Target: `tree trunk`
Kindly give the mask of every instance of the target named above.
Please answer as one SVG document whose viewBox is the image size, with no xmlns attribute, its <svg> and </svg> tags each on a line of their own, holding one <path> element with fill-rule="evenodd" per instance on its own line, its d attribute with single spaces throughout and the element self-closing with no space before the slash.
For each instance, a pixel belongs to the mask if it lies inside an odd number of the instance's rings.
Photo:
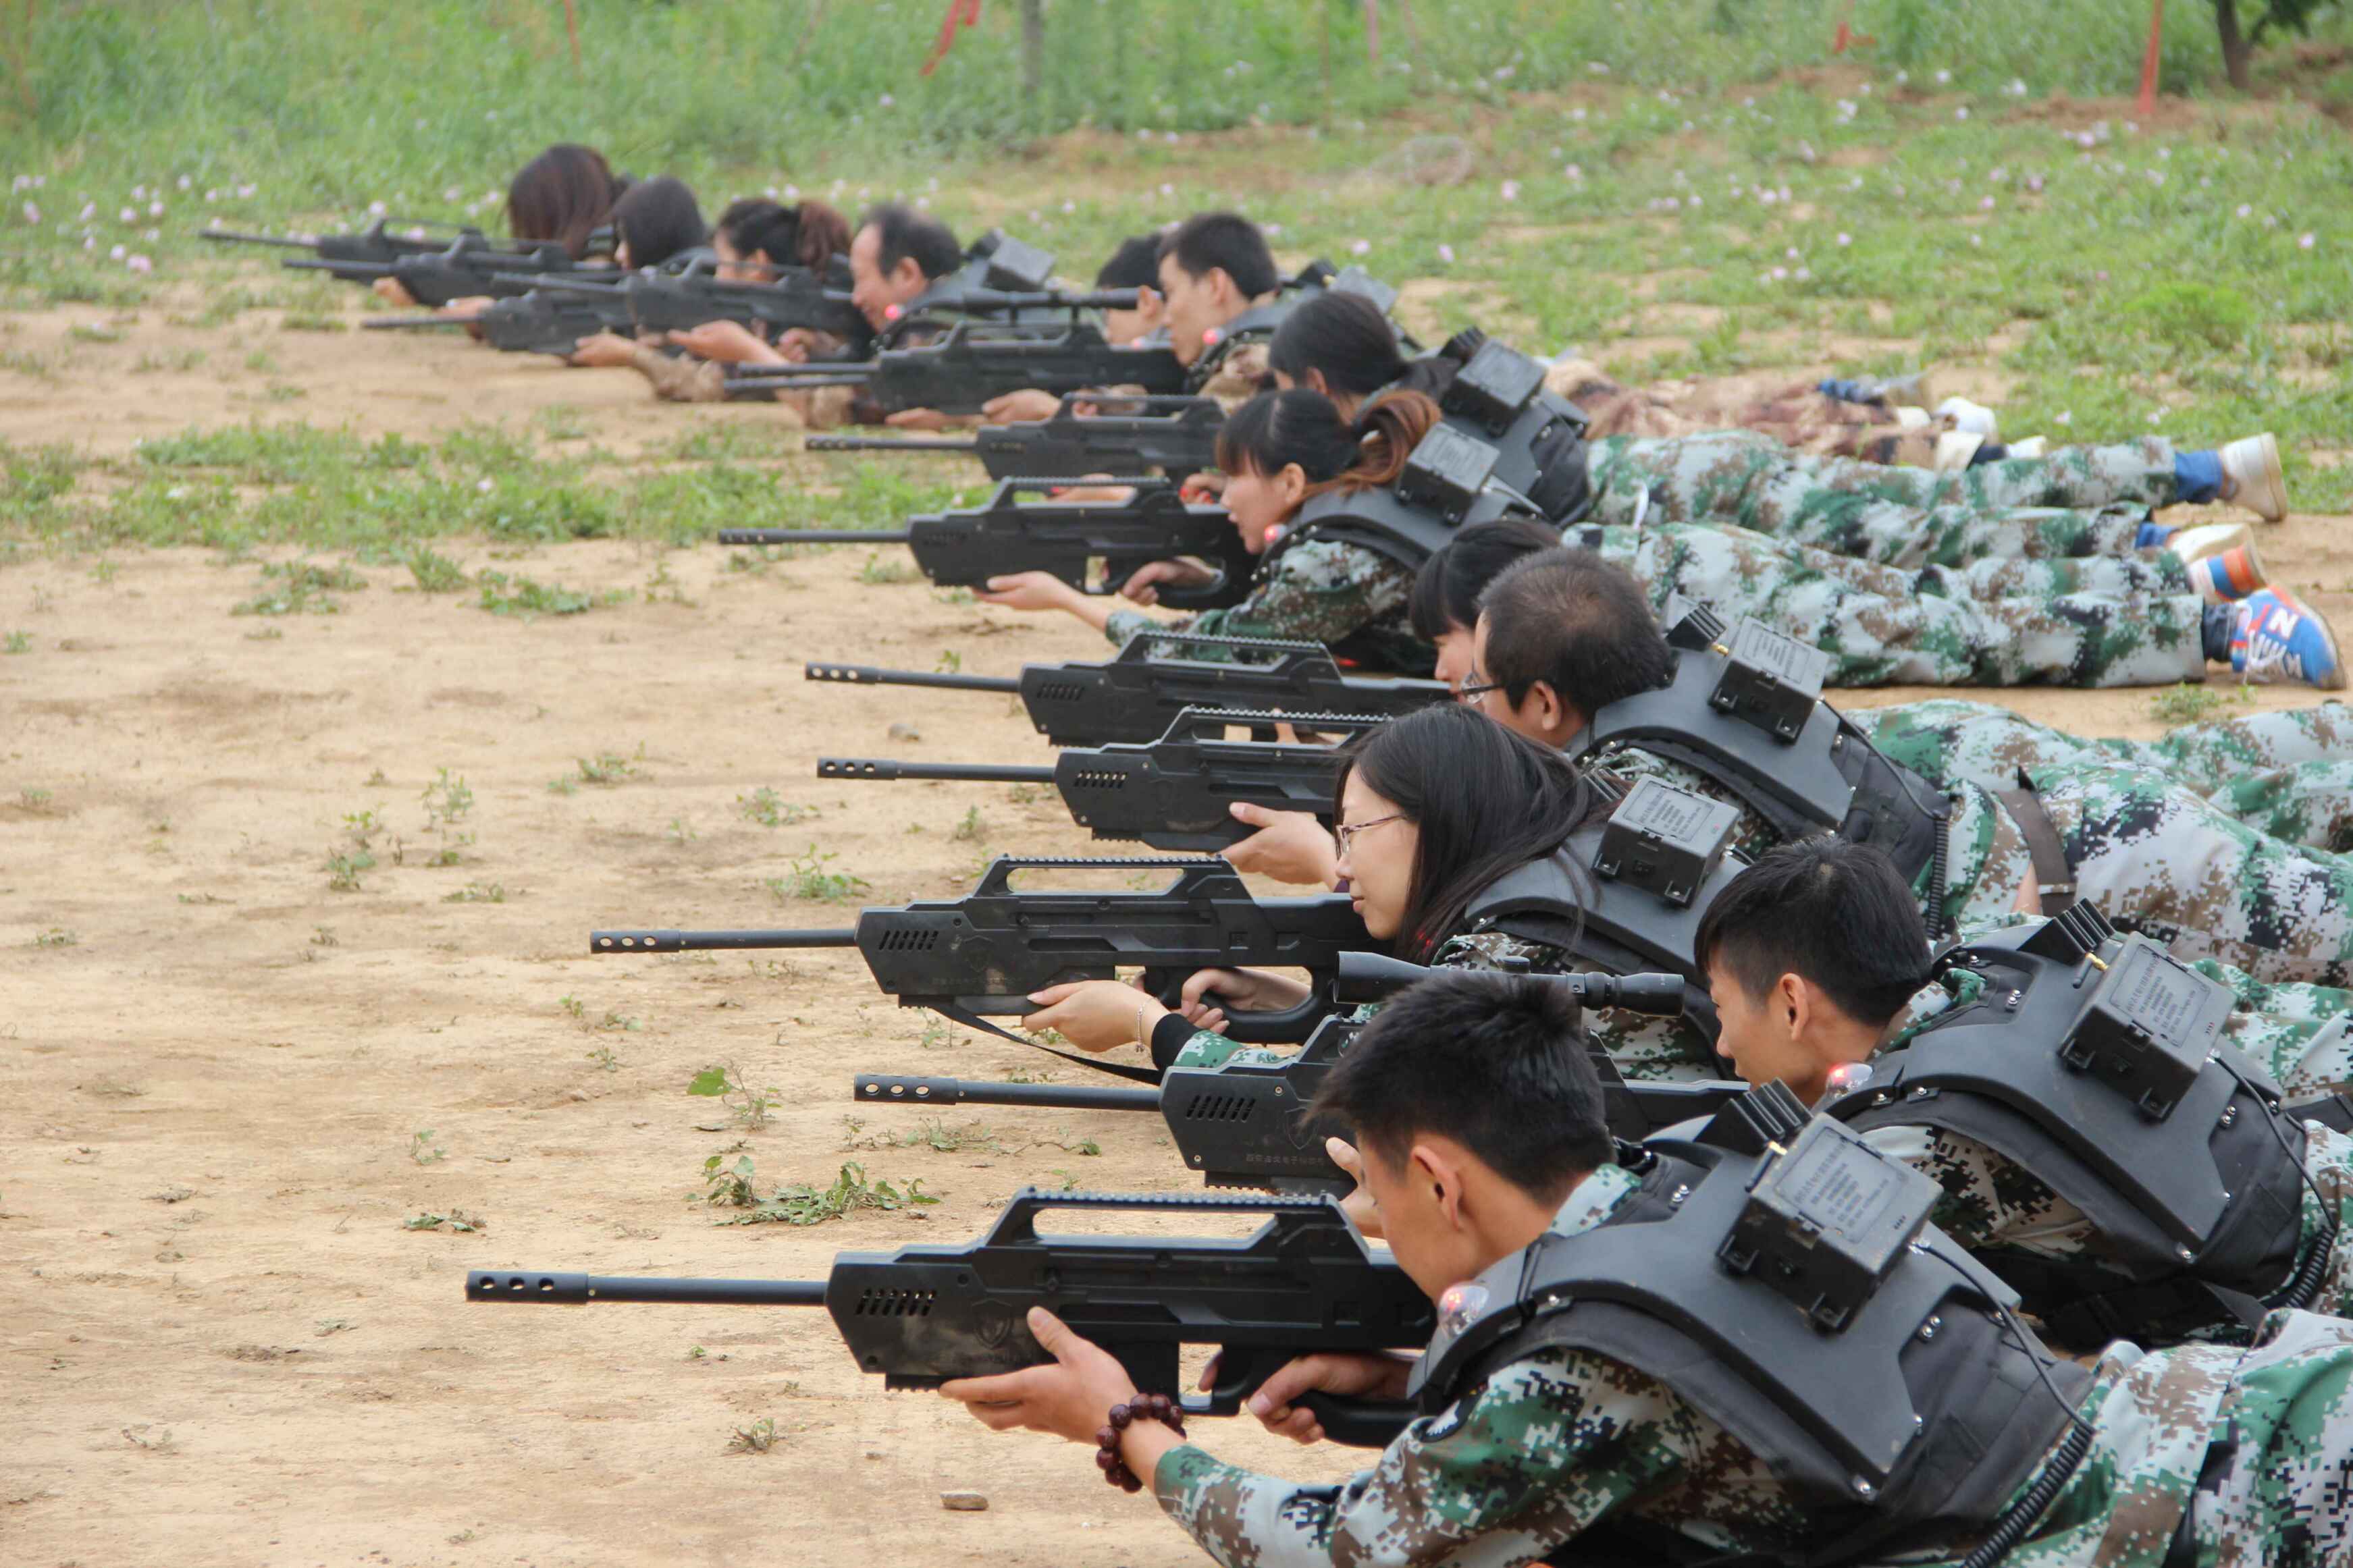
<svg viewBox="0 0 2353 1568">
<path fill-rule="evenodd" d="M 2250 66 L 2253 47 L 2241 30 L 2236 0 L 2215 0 L 2220 44 L 2229 80 L 2234 89 L 2243 91 L 2251 89 Z"/>
<path fill-rule="evenodd" d="M 1024 95 L 1033 112 L 1037 112 L 1040 105 L 1042 90 L 1044 39 L 1044 0 L 1020 0 L 1020 68 Z"/>
</svg>

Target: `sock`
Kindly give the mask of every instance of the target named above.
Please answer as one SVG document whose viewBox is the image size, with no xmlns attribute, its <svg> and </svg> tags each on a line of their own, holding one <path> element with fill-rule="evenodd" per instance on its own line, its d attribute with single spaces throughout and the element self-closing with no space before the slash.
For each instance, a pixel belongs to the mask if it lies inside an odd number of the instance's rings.
<svg viewBox="0 0 2353 1568">
<path fill-rule="evenodd" d="M 2170 526 L 2152 521 L 2145 521 L 2137 527 L 2134 548 L 2140 549 L 2157 548 L 2163 545 L 2174 531 Z"/>
<path fill-rule="evenodd" d="M 1992 442 L 1984 442 L 1972 456 L 1968 466 L 1972 468 L 2006 460 L 2009 451 L 2005 445 Z"/>
<path fill-rule="evenodd" d="M 1865 403 L 1873 400 L 1866 394 L 1862 384 L 1859 380 L 1841 378 L 1827 378 L 1818 384 L 1818 391 L 1833 400 L 1853 403 Z"/>
<path fill-rule="evenodd" d="M 2208 662 L 2229 663 L 2231 640 L 2235 618 L 2235 606 L 2228 603 L 2205 606 L 2201 613 L 2201 647 Z"/>
<path fill-rule="evenodd" d="M 2224 478 L 2219 451 L 2177 452 L 2175 462 L 2175 476 L 2179 500 L 2189 503 L 2211 502 L 2219 497 Z"/>
</svg>

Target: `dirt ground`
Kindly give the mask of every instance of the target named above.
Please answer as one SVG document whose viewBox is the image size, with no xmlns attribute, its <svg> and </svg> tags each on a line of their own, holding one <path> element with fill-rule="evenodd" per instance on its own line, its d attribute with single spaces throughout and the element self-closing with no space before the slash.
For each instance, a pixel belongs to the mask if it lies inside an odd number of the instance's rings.
<svg viewBox="0 0 2353 1568">
<path fill-rule="evenodd" d="M 460 1299 L 467 1268 L 508 1266 L 746 1277 L 817 1277 L 835 1250 L 973 1237 L 1015 1184 L 1186 1188 L 1157 1123 L 1113 1114 L 974 1110 L 963 1148 L 866 1146 L 916 1121 L 849 1102 L 849 1075 L 861 1068 L 1000 1078 L 1048 1059 L 892 1006 L 851 952 L 589 959 L 592 926 L 838 926 L 857 905 L 961 891 L 987 851 L 1092 853 L 1053 798 L 1018 803 L 1005 785 L 818 784 L 819 754 L 1042 762 L 1047 750 L 1004 697 L 808 686 L 806 657 L 1010 674 L 1022 660 L 1103 651 L 1067 623 L 939 602 L 926 584 L 864 584 L 855 550 L 730 574 L 720 552 L 591 542 L 532 551 L 501 567 L 630 595 L 586 615 L 522 623 L 415 592 L 382 568 L 332 616 L 232 617 L 256 574 L 193 550 L 29 561 L 0 574 L 0 626 L 29 633 L 29 651 L 0 659 L 0 1554 L 11 1564 L 666 1564 L 754 1561 L 1180 1564 L 1198 1555 L 1150 1506 L 1107 1491 L 1085 1454 L 1039 1437 L 994 1438 L 933 1395 L 884 1395 L 815 1310 L 644 1307 L 494 1311 Z M 121 379 L 130 346 L 81 343 L 55 382 L 0 376 L 0 431 L 119 451 L 137 437 L 253 414 L 422 435 L 558 401 L 584 411 L 602 441 L 664 438 L 723 411 L 653 405 L 628 373 L 567 372 L 442 342 L 269 332 L 278 369 Z M 762 1182 L 828 1182 L 846 1158 L 942 1201 L 809 1228 L 717 1226 L 695 1202 L 705 1157 L 744 1144 Z M 2263 536 L 2274 569 L 2348 622 L 2342 519 L 2299 518 Z M 2092 733 L 2154 733 L 2146 693 L 2021 693 L 2021 710 Z M 1303 1478 L 1344 1473 L 1349 1455 L 1301 1452 L 1229 1421 L 1198 1431 L 1219 1453 Z M 686 1082 L 714 1062 L 781 1092 L 774 1123 L 746 1136 Z M 870 884 L 848 902 L 780 901 L 763 885 L 795 866 Z M 373 868 L 334 891 L 326 862 L 356 847 L 349 818 L 373 811 Z M 444 768 L 473 791 L 470 812 L 437 834 L 424 801 Z M 748 821 L 738 802 L 763 785 L 815 815 L 776 828 Z M 239 330 L 171 329 L 232 367 L 249 346 Z M 16 344 L 40 348 L 90 311 L 17 317 Z M 779 1437 L 765 1454 L 730 1454 L 733 1436 L 768 1418 Z M 944 1512 L 944 1489 L 985 1491 L 987 1512 Z M 417 1215 L 463 1214 L 478 1231 L 406 1229 Z M 577 782 L 607 754 L 628 764 L 616 783 Z M 273 379 L 304 388 L 280 407 L 256 396 Z"/>
</svg>

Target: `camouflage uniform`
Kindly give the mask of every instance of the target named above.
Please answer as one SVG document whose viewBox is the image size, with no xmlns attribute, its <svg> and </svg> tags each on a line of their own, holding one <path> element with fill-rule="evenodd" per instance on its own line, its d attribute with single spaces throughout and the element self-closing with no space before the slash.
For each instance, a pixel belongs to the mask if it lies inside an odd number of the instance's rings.
<svg viewBox="0 0 2353 1568">
<path fill-rule="evenodd" d="M 1594 521 L 1628 525 L 1651 521 L 1732 523 L 1773 536 L 1895 566 L 1962 565 L 1987 556 L 2040 558 L 2128 554 L 2151 506 L 2174 494 L 2170 447 L 2159 441 L 2063 450 L 2047 458 L 2006 460 L 1947 475 L 1840 459 L 1795 457 L 1768 437 L 1728 430 L 1682 439 L 1608 438 L 1588 445 Z"/>
<path fill-rule="evenodd" d="M 1414 636 L 1405 613 L 1415 574 L 1410 569 L 1366 549 L 1343 542 L 1308 539 L 1283 550 L 1261 566 L 1244 599 L 1231 606 L 1202 611 L 1171 624 L 1131 609 L 1113 610 L 1104 629 L 1111 642 L 1122 645 L 1137 635 L 1170 630 L 1208 635 L 1302 639 L 1325 643 L 1342 657 L 1376 670 L 1426 677 L 1435 668 L 1435 651 Z"/>
<path fill-rule="evenodd" d="M 2007 686 L 2042 683 L 2093 687 L 2161 684 L 2200 679 L 2205 672 L 2200 604 L 2178 560 L 2168 554 L 2062 560 L 1984 559 L 1965 567 L 1881 565 L 1735 527 L 1672 523 L 1638 529 L 1594 524 L 1571 527 L 1564 540 L 1630 572 L 1662 616 L 1672 594 L 1711 605 L 1730 621 L 1749 616 L 1832 657 L 1828 684 L 1849 687 L 1891 684 Z"/>
<path fill-rule="evenodd" d="M 1339 1485 L 1298 1485 L 1223 1463 L 1190 1444 L 1168 1451 L 1151 1478 L 1161 1508 L 1226 1568 L 1398 1568 L 1420 1564 L 1505 1565 L 1537 1562 L 1609 1515 L 1675 1532 L 1699 1554 L 1746 1551 L 1795 1553 L 1828 1544 L 1852 1519 L 1822 1517 L 1791 1494 L 1758 1455 L 1658 1381 L 1593 1352 L 1550 1348 L 1506 1364 L 1440 1415 L 1414 1421 L 1369 1469 Z M 2123 1342 L 2103 1353 L 2076 1407 L 2094 1428 L 2086 1457 L 2003 1563 L 2006 1568 L 2154 1568 L 2192 1502 L 2198 1568 L 2317 1568 L 2353 1549 L 2343 1490 L 2353 1457 L 2353 1325 L 2306 1313 L 2278 1312 L 2246 1351 L 2199 1345 L 2152 1354 Z M 1593 1229 L 1635 1190 L 1635 1178 L 1614 1167 L 1594 1173 L 1572 1193 L 1550 1228 L 1567 1237 Z"/>
<path fill-rule="evenodd" d="M 1852 715 L 1888 756 L 1932 779 L 1963 778 L 1990 788 L 2011 788 L 2021 768 L 2033 774 L 2053 764 L 2116 763 L 2147 770 L 2204 796 L 2224 814 L 2262 834 L 2337 853 L 2353 849 L 2353 711 L 2335 702 L 2182 726 L 2154 742 L 2080 738 L 2026 719 L 2007 709 L 1958 700 L 1933 700 Z"/>
<path fill-rule="evenodd" d="M 2036 775 L 2040 798 L 2064 849 L 2080 897 L 2169 945 L 2185 960 L 2210 956 L 2237 965 L 2259 980 L 2343 983 L 2353 976 L 2353 860 L 2290 844 L 2255 831 L 2189 790 L 2150 773 L 2110 763 L 2048 767 Z M 2008 809 L 1982 785 L 1963 778 L 1929 778 L 1950 797 L 1945 929 L 2010 913 L 2033 870 L 2024 835 Z M 1732 793 L 1694 770 L 1635 746 L 1611 752 L 1607 765 L 1629 779 L 1651 773 L 1677 787 L 1737 805 Z M 1771 826 L 1744 806 L 1734 846 L 1752 859 L 1780 840 Z"/>
<path fill-rule="evenodd" d="M 1907 1161 L 1938 1182 L 1945 1194 L 1931 1221 L 2000 1273 L 2005 1250 L 2047 1258 L 2101 1258 L 2109 1254 L 2105 1240 L 2081 1211 L 2011 1160 L 1977 1140 L 1946 1130 L 1919 1126 L 1882 1126 L 1865 1134 L 1875 1146 Z M 2310 1184 L 2302 1192 L 2296 1268 L 2316 1249 L 2330 1258 L 2311 1309 L 2341 1318 L 2353 1311 L 2353 1139 L 2323 1127 L 2308 1127 L 2303 1165 Z M 1888 1044 L 1891 1050 L 1908 1045 L 1926 1023 L 1947 1010 L 1975 1003 L 1985 988 L 1980 974 L 1956 970 L 1914 1000 L 1908 1023 Z M 2231 1036 L 2244 1049 L 2241 1022 L 2256 1015 L 2234 1013 Z M 2243 1340 L 2244 1334 L 2222 1331 L 2198 1337 Z M 2021 1048 L 2050 1048 L 2050 1042 L 2026 1041 Z"/>
<path fill-rule="evenodd" d="M 1670 437 L 1727 430 L 1757 431 L 1794 450 L 1882 463 L 1933 467 L 1938 435 L 1952 426 L 1940 420 L 1906 427 L 1889 406 L 1831 398 L 1812 381 L 1797 381 L 1760 390 L 1691 378 L 1629 388 L 1589 362 L 1561 359 L 1547 367 L 1546 388 L 1573 402 L 1588 418 L 1588 439 L 1613 437 Z"/>
</svg>

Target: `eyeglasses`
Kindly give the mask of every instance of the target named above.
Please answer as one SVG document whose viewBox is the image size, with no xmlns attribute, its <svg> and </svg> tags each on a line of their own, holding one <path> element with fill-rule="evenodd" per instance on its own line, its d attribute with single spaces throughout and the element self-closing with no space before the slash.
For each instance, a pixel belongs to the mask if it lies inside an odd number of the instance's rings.
<svg viewBox="0 0 2353 1568">
<path fill-rule="evenodd" d="M 1456 701 L 1468 703 L 1476 702 L 1488 692 L 1503 689 L 1505 683 L 1482 679 L 1481 672 L 1475 667 L 1466 674 L 1462 682 L 1455 691 Z"/>
<path fill-rule="evenodd" d="M 1369 828 L 1404 819 L 1405 813 L 1395 813 L 1356 824 L 1336 825 L 1334 833 L 1339 858 L 1345 860 L 1351 857 L 1355 840 L 1357 835 Z"/>
</svg>

